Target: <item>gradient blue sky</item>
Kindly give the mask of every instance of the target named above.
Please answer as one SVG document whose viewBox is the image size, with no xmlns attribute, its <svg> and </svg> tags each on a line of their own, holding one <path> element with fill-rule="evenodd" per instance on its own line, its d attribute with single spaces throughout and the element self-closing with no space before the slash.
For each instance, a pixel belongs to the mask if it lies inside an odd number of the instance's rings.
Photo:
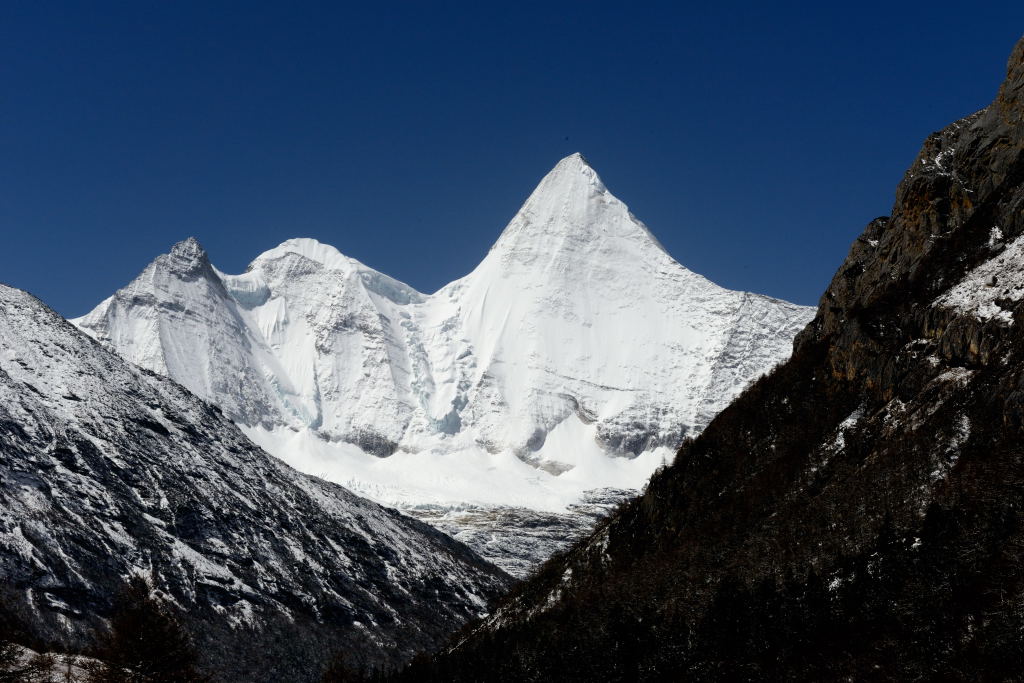
<svg viewBox="0 0 1024 683">
<path fill-rule="evenodd" d="M 723 285 L 813 304 L 867 221 L 890 210 L 894 187 L 927 134 L 988 104 L 999 85 L 1011 47 L 1024 31 L 1024 2 L 758 3 L 466 3 L 59 2 L 7 0 L 0 9 L 0 281 L 30 290 L 66 316 L 83 314 L 182 237 L 197 235 L 221 269 L 239 273 L 256 254 L 293 236 L 313 236 L 427 293 L 472 270 L 537 181 L 560 157 L 581 150 L 619 197 L 649 226 L 678 261 Z"/>
</svg>

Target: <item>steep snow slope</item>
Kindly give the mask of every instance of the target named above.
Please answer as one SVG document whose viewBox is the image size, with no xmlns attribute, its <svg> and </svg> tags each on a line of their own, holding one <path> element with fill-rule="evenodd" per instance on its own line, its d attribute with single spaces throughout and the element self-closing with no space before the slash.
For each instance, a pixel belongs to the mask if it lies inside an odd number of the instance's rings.
<svg viewBox="0 0 1024 683">
<path fill-rule="evenodd" d="M 793 336 L 810 318 L 813 310 L 761 296 L 726 290 L 678 265 L 578 154 L 560 161 L 527 200 L 479 266 L 471 273 L 428 297 L 311 239 L 293 239 L 257 257 L 243 275 L 226 275 L 214 269 L 195 240 L 184 241 L 152 264 L 136 279 L 75 324 L 141 366 L 167 374 L 222 407 L 256 442 L 303 471 L 317 474 L 385 503 L 402 506 L 437 521 L 437 507 L 454 511 L 443 527 L 458 534 L 460 511 L 464 506 L 517 508 L 561 516 L 589 491 L 638 489 L 687 434 L 694 434 L 752 380 L 788 356 Z M 511 550 L 499 544 L 480 549 L 499 561 Z M 546 546 L 530 563 L 551 552 Z"/>
<path fill-rule="evenodd" d="M 107 610 L 122 578 L 135 571 L 153 575 L 159 589 L 181 607 L 210 665 L 235 674 L 233 680 L 304 680 L 317 678 L 324 655 L 335 647 L 366 663 L 393 663 L 441 640 L 505 588 L 508 578 L 464 547 L 426 525 L 354 495 L 342 487 L 300 474 L 253 446 L 221 412 L 169 380 L 131 365 L 84 335 L 26 293 L 0 285 L 0 579 L 6 598 L 18 600 L 35 616 L 40 638 L 79 647 L 88 644 L 87 632 Z"/>
</svg>

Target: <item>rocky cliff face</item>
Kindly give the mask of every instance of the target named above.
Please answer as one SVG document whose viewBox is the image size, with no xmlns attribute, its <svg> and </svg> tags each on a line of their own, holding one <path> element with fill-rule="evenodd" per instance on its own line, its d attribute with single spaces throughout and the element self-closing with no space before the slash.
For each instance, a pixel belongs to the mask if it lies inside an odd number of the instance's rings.
<svg viewBox="0 0 1024 683">
<path fill-rule="evenodd" d="M 455 649 L 410 674 L 470 680 L 492 662 L 494 676 L 533 680 L 634 680 L 638 678 L 847 680 L 852 679 L 1013 679 L 1019 676 L 1024 607 L 1024 446 L 1024 106 L 1024 40 L 1013 51 L 1006 80 L 992 105 L 930 137 L 898 188 L 892 216 L 872 221 L 823 295 L 814 321 L 798 338 L 792 360 L 752 386 L 679 452 L 675 464 L 654 478 L 645 494 L 522 587 L 496 613 L 457 642 Z M 493 659 L 498 650 L 516 652 L 510 659 Z"/>
<path fill-rule="evenodd" d="M 159 592 L 182 610 L 207 667 L 235 680 L 314 680 L 331 650 L 340 650 L 364 665 L 396 663 L 441 640 L 508 586 L 508 577 L 463 546 L 426 525 L 358 497 L 339 486 L 299 474 L 251 444 L 221 412 L 172 381 L 136 367 L 99 345 L 26 293 L 0 285 L 0 578 L 4 608 L 21 610 L 40 644 L 74 649 L 90 645 L 91 631 L 101 626 L 123 579 L 138 572 L 152 577 Z"/>
</svg>

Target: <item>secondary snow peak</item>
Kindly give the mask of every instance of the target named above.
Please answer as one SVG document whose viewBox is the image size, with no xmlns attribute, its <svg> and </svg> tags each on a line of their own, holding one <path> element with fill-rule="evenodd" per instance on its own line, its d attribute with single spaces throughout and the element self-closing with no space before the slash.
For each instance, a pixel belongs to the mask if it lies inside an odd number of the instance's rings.
<svg viewBox="0 0 1024 683">
<path fill-rule="evenodd" d="M 290 253 L 302 256 L 332 269 L 347 270 L 351 269 L 353 261 L 344 255 L 333 246 L 323 243 L 313 238 L 294 238 L 289 239 L 277 246 L 259 255 L 252 263 L 251 268 L 259 263 L 274 260 Z"/>
<path fill-rule="evenodd" d="M 205 257 L 206 254 L 204 249 L 196 237 L 191 236 L 178 242 L 172 246 L 171 253 L 176 256 L 184 258 L 188 258 Z"/>
<path fill-rule="evenodd" d="M 197 274 L 210 268 L 210 263 L 206 251 L 195 237 L 190 237 L 173 245 L 167 257 L 167 265 L 172 271 L 183 274 Z"/>
</svg>

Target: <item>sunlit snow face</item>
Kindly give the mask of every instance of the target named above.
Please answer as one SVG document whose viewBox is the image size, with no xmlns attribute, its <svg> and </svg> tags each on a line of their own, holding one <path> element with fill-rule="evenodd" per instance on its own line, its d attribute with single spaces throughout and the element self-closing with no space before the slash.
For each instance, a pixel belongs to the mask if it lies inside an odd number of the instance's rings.
<svg viewBox="0 0 1024 683">
<path fill-rule="evenodd" d="M 75 323 L 138 363 L 171 376 L 219 406 L 265 448 L 301 470 L 336 481 L 383 502 L 404 505 L 500 505 L 563 511 L 591 489 L 638 489 L 687 434 L 696 432 L 749 382 L 789 355 L 792 337 L 811 317 L 810 309 L 721 288 L 677 264 L 578 154 L 562 160 L 539 184 L 476 270 L 431 295 L 424 295 L 312 239 L 292 239 L 256 258 L 243 275 L 227 275 L 210 266 L 198 244 L 184 244 L 152 264 L 140 278 Z"/>
</svg>

